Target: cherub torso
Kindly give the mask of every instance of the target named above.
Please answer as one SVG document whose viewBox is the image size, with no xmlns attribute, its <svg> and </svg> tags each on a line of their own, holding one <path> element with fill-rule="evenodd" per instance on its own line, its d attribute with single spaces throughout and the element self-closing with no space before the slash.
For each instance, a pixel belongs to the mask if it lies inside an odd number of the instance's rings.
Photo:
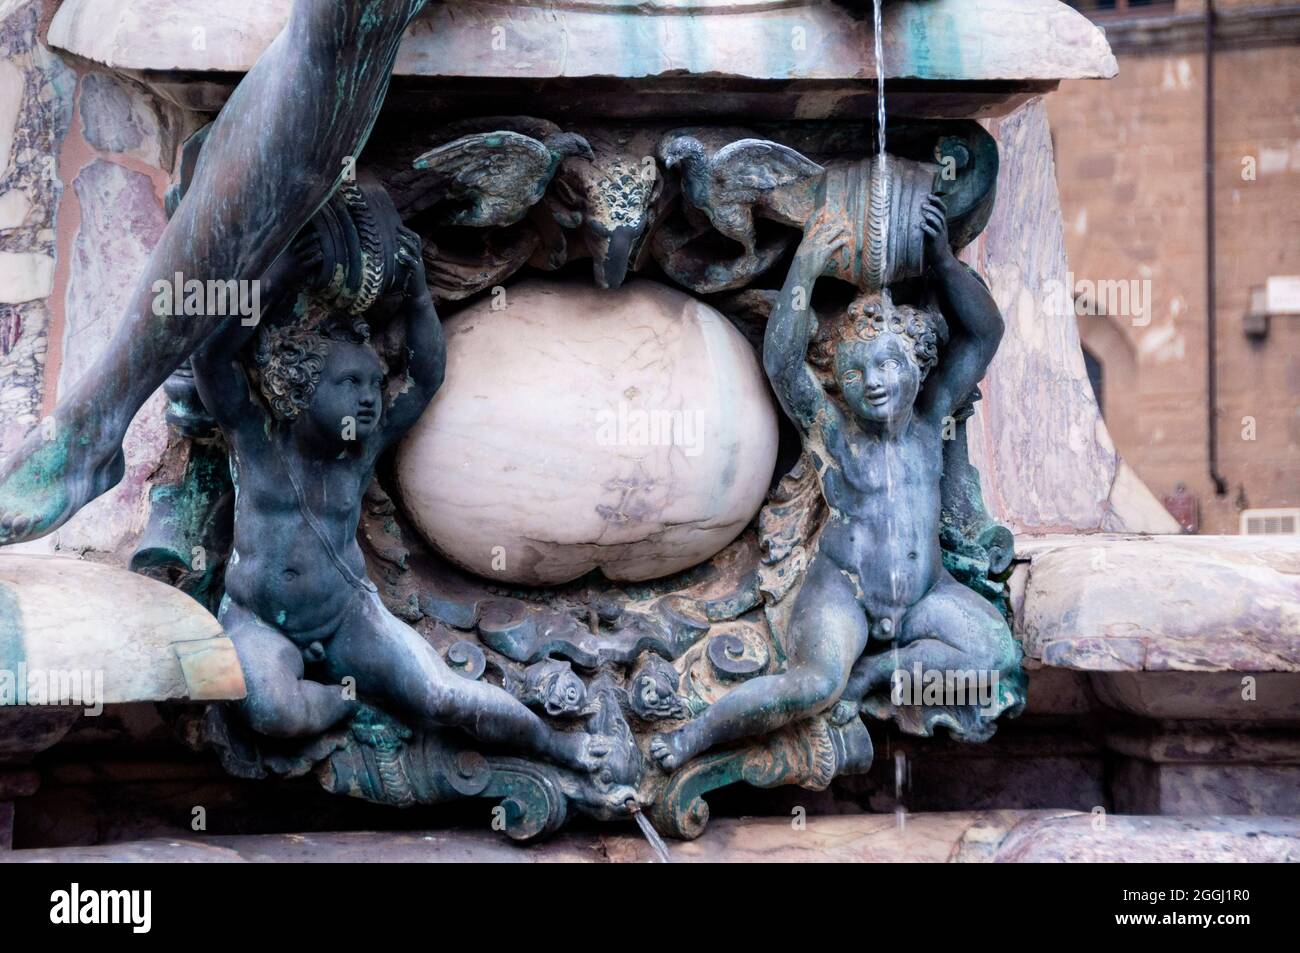
<svg viewBox="0 0 1300 953">
<path fill-rule="evenodd" d="M 902 615 L 932 589 L 943 569 L 939 533 L 941 503 L 942 445 L 939 430 L 926 420 L 915 416 L 900 435 L 892 439 L 872 437 L 848 422 L 844 430 L 828 434 L 819 431 L 810 435 L 809 448 L 830 513 L 819 540 L 819 555 L 832 561 L 854 586 L 860 603 L 871 619 L 873 634 L 882 619 L 891 619 L 896 634 Z"/>
<path fill-rule="evenodd" d="M 356 579 L 366 579 L 366 566 L 356 538 L 363 497 L 373 474 L 374 455 L 368 447 L 337 459 L 300 459 L 285 442 L 276 450 L 277 435 L 248 441 L 255 446 L 235 446 L 231 457 L 237 486 L 234 550 L 225 582 L 230 599 L 303 644 L 330 636 L 359 591 L 333 561 L 321 536 Z M 293 487 L 296 480 L 320 534 L 312 527 Z"/>
</svg>

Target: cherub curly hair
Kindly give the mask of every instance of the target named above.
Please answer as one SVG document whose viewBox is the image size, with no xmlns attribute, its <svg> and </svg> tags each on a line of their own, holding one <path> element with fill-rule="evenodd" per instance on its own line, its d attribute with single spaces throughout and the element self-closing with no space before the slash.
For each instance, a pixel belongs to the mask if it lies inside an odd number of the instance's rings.
<svg viewBox="0 0 1300 953">
<path fill-rule="evenodd" d="M 261 395 L 277 420 L 293 421 L 310 405 L 321 377 L 331 341 L 366 344 L 371 334 L 368 325 L 359 318 L 351 316 L 330 317 L 316 327 L 273 327 L 265 325 L 259 330 L 254 355 L 255 378 Z"/>
<path fill-rule="evenodd" d="M 879 295 L 861 295 L 848 306 L 845 322 L 841 331 L 840 340 L 873 340 L 883 333 L 895 333 L 907 342 L 920 370 L 922 381 L 938 363 L 939 348 L 947 332 L 942 317 L 937 311 L 906 305 L 894 305 L 885 310 L 881 308 Z"/>
</svg>

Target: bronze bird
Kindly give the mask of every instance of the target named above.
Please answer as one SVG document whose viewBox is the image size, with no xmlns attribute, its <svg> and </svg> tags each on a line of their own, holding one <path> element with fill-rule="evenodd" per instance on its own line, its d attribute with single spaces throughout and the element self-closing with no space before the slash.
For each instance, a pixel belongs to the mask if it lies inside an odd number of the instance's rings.
<svg viewBox="0 0 1300 953">
<path fill-rule="evenodd" d="M 473 227 L 505 227 L 521 221 L 531 207 L 541 200 L 562 162 L 569 157 L 593 158 L 591 148 L 583 136 L 558 131 L 544 141 L 515 132 L 499 130 L 465 136 L 426 152 L 414 161 L 414 167 L 428 174 L 421 181 L 423 195 L 411 202 L 407 213 L 417 212 L 441 202 L 450 202 L 454 206 L 443 218 L 443 224 Z"/>
<path fill-rule="evenodd" d="M 782 223 L 801 226 L 808 207 L 807 198 L 824 172 L 823 167 L 785 146 L 769 141 L 749 138 L 730 143 L 711 155 L 701 140 L 690 135 L 670 133 L 660 145 L 660 157 L 667 168 L 681 168 L 682 188 L 688 202 L 703 213 L 720 233 L 740 243 L 748 256 L 756 253 L 755 215 L 757 211 Z"/>
</svg>

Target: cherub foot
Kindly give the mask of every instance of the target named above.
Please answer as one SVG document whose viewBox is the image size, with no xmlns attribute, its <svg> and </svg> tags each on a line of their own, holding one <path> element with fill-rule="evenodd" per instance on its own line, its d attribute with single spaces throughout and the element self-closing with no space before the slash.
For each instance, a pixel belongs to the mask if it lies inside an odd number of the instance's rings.
<svg viewBox="0 0 1300 953">
<path fill-rule="evenodd" d="M 700 749 L 688 730 L 689 726 L 667 733 L 657 734 L 652 739 L 650 745 L 651 755 L 663 770 L 667 772 L 675 771 L 698 754 Z"/>
<path fill-rule="evenodd" d="M 111 440 L 104 447 L 77 435 L 73 428 L 66 425 L 55 430 L 50 438 L 38 427 L 0 470 L 0 547 L 43 537 L 59 528 L 87 504 L 120 482 L 126 469 L 121 444 Z"/>
</svg>

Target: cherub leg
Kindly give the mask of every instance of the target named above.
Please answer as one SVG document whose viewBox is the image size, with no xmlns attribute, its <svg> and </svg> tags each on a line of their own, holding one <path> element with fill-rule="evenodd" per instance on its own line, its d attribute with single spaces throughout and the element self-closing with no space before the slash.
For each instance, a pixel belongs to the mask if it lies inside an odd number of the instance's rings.
<svg viewBox="0 0 1300 953">
<path fill-rule="evenodd" d="M 366 596 L 327 647 L 331 672 L 338 678 L 352 676 L 363 693 L 384 698 L 397 707 L 401 713 L 425 725 L 458 727 L 486 742 L 519 747 L 538 753 L 557 763 L 583 772 L 593 772 L 603 764 L 608 751 L 599 740 L 583 732 L 558 732 L 506 691 L 490 683 L 467 680 L 451 670 L 439 655 L 416 631 L 389 613 L 376 596 Z"/>
<path fill-rule="evenodd" d="M 958 582 L 946 570 L 934 588 L 904 616 L 895 648 L 862 657 L 855 666 L 844 697 L 859 699 L 872 692 L 889 686 L 895 670 L 913 671 L 918 662 L 923 671 L 963 672 L 967 671 L 1009 673 L 1017 666 L 1019 651 L 1005 620 L 989 602 Z"/>
<path fill-rule="evenodd" d="M 240 705 L 240 712 L 249 727 L 261 735 L 284 738 L 313 736 L 324 732 L 354 711 L 356 703 L 346 698 L 341 685 L 330 686 L 304 679 L 304 664 L 300 650 L 287 637 L 250 617 L 228 616 L 224 621 L 230 638 L 235 646 L 245 678 L 247 697 Z"/>
<path fill-rule="evenodd" d="M 855 660 L 862 654 L 868 639 L 868 623 L 848 580 L 825 558 L 815 559 L 793 609 L 790 625 L 791 654 L 785 672 L 750 680 L 725 695 L 696 718 L 672 732 L 656 736 L 651 743 L 651 754 L 665 770 L 673 770 L 717 744 L 768 733 L 794 720 L 825 710 L 838 700 Z"/>
<path fill-rule="evenodd" d="M 154 314 L 155 283 L 182 274 L 186 279 L 259 280 L 342 180 L 345 158 L 357 155 L 372 127 L 386 93 L 401 35 L 426 0 L 295 0 L 287 26 L 237 88 L 213 127 L 189 192 L 165 230 L 137 284 L 126 315 L 102 357 L 54 412 L 53 420 L 36 429 L 0 470 L 0 546 L 38 537 L 57 529 L 83 506 L 118 483 L 123 475 L 122 439 L 136 412 L 156 389 L 226 318 L 219 316 L 172 317 Z"/>
</svg>

